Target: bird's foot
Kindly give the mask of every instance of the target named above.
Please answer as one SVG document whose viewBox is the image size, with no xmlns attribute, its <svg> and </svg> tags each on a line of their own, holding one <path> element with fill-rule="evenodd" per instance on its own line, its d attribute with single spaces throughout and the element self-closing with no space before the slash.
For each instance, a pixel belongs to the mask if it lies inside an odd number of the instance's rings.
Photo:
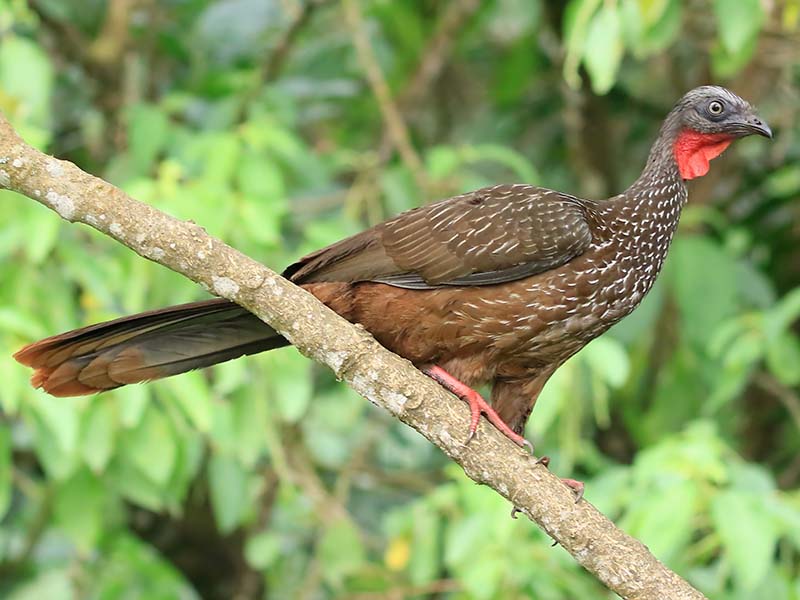
<svg viewBox="0 0 800 600">
<path fill-rule="evenodd" d="M 502 433 L 516 444 L 529 450 L 532 454 L 534 450 L 533 445 L 522 436 L 513 431 L 479 393 L 460 381 L 438 366 L 433 366 L 423 369 L 423 372 L 456 396 L 468 403 L 471 413 L 471 418 L 467 443 L 473 439 L 476 433 L 481 414 L 485 415 L 490 422 Z"/>
<path fill-rule="evenodd" d="M 582 482 L 574 479 L 566 478 L 560 478 L 563 483 L 573 491 L 576 497 L 574 503 L 578 503 L 583 497 L 585 489 L 585 484 Z M 547 456 L 543 456 L 536 460 L 536 464 L 540 464 L 549 469 L 550 458 Z M 511 515 L 515 517 L 515 513 Z"/>
<path fill-rule="evenodd" d="M 566 478 L 560 478 L 562 482 L 574 492 L 576 497 L 575 503 L 578 503 L 583 497 L 585 488 L 585 484 L 582 482 L 577 480 Z M 550 457 L 545 455 L 536 460 L 536 464 L 540 464 L 549 469 Z M 513 505 L 510 515 L 512 519 L 517 519 L 517 514 L 523 511 Z M 557 545 L 556 541 L 553 545 Z"/>
<path fill-rule="evenodd" d="M 561 478 L 561 481 L 574 492 L 575 496 L 575 503 L 577 504 L 583 497 L 585 489 L 585 485 L 584 482 L 578 480 L 567 478 Z"/>
</svg>

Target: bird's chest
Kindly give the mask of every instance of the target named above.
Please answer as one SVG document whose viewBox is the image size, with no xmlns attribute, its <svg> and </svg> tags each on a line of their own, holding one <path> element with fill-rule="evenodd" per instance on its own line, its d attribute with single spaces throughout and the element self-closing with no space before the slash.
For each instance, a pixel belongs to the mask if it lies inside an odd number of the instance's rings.
<svg viewBox="0 0 800 600">
<path fill-rule="evenodd" d="M 674 232 L 677 221 L 668 219 L 644 219 L 634 223 L 625 223 L 591 246 L 588 251 L 559 268 L 517 284 L 506 299 L 505 310 L 506 331 L 495 330 L 494 343 L 497 348 L 510 350 L 516 345 L 514 352 L 530 361 L 545 363 L 565 360 L 591 340 L 600 335 L 636 308 L 652 287 L 661 269 Z"/>
<path fill-rule="evenodd" d="M 599 335 L 634 310 L 651 289 L 662 267 L 671 238 L 660 242 L 652 237 L 631 235 L 630 245 L 614 241 L 594 247 L 576 266 L 576 270 L 564 272 L 562 285 L 554 287 L 548 294 L 557 293 L 561 287 L 567 290 L 562 304 L 565 308 L 562 319 L 552 325 L 561 332 L 587 341 Z"/>
</svg>

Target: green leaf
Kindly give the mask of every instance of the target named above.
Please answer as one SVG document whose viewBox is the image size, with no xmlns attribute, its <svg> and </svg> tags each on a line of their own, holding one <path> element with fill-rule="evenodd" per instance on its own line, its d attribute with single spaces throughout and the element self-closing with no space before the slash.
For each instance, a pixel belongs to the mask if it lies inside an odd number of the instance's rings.
<svg viewBox="0 0 800 600">
<path fill-rule="evenodd" d="M 247 475 L 240 463 L 231 457 L 216 454 L 211 457 L 209 464 L 209 482 L 212 505 L 217 525 L 222 533 L 230 533 L 240 524 L 250 500 L 247 491 Z"/>
<path fill-rule="evenodd" d="M 249 468 L 253 468 L 257 460 L 265 448 L 265 442 L 264 431 L 267 426 L 267 412 L 269 408 L 263 397 L 248 389 L 241 392 L 231 402 L 231 419 L 235 433 L 234 437 L 235 451 L 240 461 Z"/>
<path fill-rule="evenodd" d="M 114 449 L 114 440 L 117 428 L 116 415 L 116 405 L 111 403 L 114 401 L 102 396 L 94 402 L 87 415 L 82 438 L 82 453 L 84 460 L 94 473 L 100 473 L 104 471 L 110 459 Z"/>
<path fill-rule="evenodd" d="M 681 12 L 682 4 L 681 0 L 667 0 L 662 13 L 656 21 L 638 31 L 638 38 L 633 49 L 636 56 L 641 57 L 648 56 L 664 50 L 678 38 L 683 21 Z"/>
<path fill-rule="evenodd" d="M 725 491 L 714 497 L 711 507 L 711 516 L 713 524 L 722 541 L 726 559 L 730 561 L 735 579 L 744 590 L 755 590 L 769 571 L 778 537 L 773 519 L 760 503 L 757 495 L 732 491 Z"/>
<path fill-rule="evenodd" d="M 480 546 L 485 531 L 486 521 L 481 515 L 474 515 L 452 522 L 448 528 L 445 549 L 445 561 L 447 565 L 454 567 L 470 562 L 474 549 Z"/>
<path fill-rule="evenodd" d="M 442 540 L 440 519 L 434 510 L 427 504 L 419 504 L 413 508 L 412 533 L 412 546 L 408 568 L 411 581 L 416 585 L 422 585 L 435 580 L 441 569 Z"/>
<path fill-rule="evenodd" d="M 280 223 L 286 211 L 286 191 L 283 172 L 274 161 L 265 156 L 246 151 L 242 156 L 237 171 L 237 182 L 244 197 L 239 205 L 240 219 L 239 223 L 246 231 L 251 239 L 263 244 L 277 245 L 281 242 Z"/>
<path fill-rule="evenodd" d="M 637 0 L 638 5 L 643 19 L 644 24 L 648 27 L 653 25 L 659 21 L 663 15 L 669 3 L 669 0 Z"/>
<path fill-rule="evenodd" d="M 66 454 L 70 454 L 76 449 L 78 438 L 79 423 L 75 401 L 66 400 L 62 398 L 56 398 L 42 393 L 38 393 L 33 396 L 30 406 L 40 418 L 42 423 L 50 432 L 59 448 Z"/>
<path fill-rule="evenodd" d="M 129 453 L 123 452 L 119 458 L 119 462 L 115 461 L 111 464 L 113 468 L 109 470 L 109 477 L 113 479 L 117 493 L 136 504 L 154 511 L 161 511 L 164 507 L 165 502 L 163 486 L 157 485 L 148 477 L 143 474 L 137 465 L 133 464 L 133 457 Z"/>
<path fill-rule="evenodd" d="M 626 47 L 630 47 L 635 52 L 645 29 L 645 22 L 639 0 L 623 0 L 620 9 L 620 13 L 622 32 Z"/>
<path fill-rule="evenodd" d="M 362 436 L 354 436 L 353 431 L 359 431 L 363 423 L 365 406 L 363 400 L 348 387 L 341 385 L 316 393 L 307 415 L 303 417 L 301 424 L 303 430 L 305 443 L 318 464 L 334 469 L 342 468 L 352 456 L 352 450 L 362 442 Z"/>
<path fill-rule="evenodd" d="M 618 388 L 626 382 L 630 371 L 630 361 L 623 345 L 611 337 L 601 337 L 591 342 L 581 354 L 593 370 L 597 374 L 611 387 Z"/>
<path fill-rule="evenodd" d="M 451 175 L 461 163 L 458 153 L 452 146 L 437 146 L 432 148 L 427 152 L 426 159 L 426 169 L 431 178 L 436 179 L 442 179 Z"/>
<path fill-rule="evenodd" d="M 148 104 L 139 104 L 130 108 L 128 127 L 129 150 L 136 173 L 146 174 L 150 171 L 158 154 L 163 148 L 166 142 L 169 129 L 169 121 L 162 109 Z"/>
<path fill-rule="evenodd" d="M 41 264 L 54 248 L 63 222 L 56 218 L 47 211 L 37 211 L 31 214 L 30 221 L 27 225 L 31 231 L 36 231 L 36 235 L 28 237 L 25 246 L 25 252 L 32 264 L 36 265 Z"/>
<path fill-rule="evenodd" d="M 529 183 L 536 183 L 542 178 L 532 165 L 529 159 L 521 154 L 507 147 L 496 144 L 479 144 L 477 145 L 467 145 L 459 149 L 459 156 L 464 163 L 483 162 L 495 162 L 509 168 L 519 180 Z"/>
<path fill-rule="evenodd" d="M 280 537 L 276 533 L 266 530 L 248 538 L 245 547 L 245 556 L 249 564 L 257 569 L 265 569 L 274 564 L 281 554 L 281 546 Z"/>
<path fill-rule="evenodd" d="M 757 495 L 765 502 L 769 502 L 772 497 L 776 487 L 775 482 L 770 472 L 765 468 L 757 464 L 735 461 L 730 463 L 729 468 L 730 481 L 729 484 L 730 489 Z"/>
<path fill-rule="evenodd" d="M 313 390 L 311 376 L 312 363 L 307 359 L 295 351 L 291 350 L 271 351 L 264 359 L 269 366 L 269 383 L 275 405 L 282 420 L 289 423 L 297 423 L 306 412 L 311 399 Z"/>
<path fill-rule="evenodd" d="M 192 175 L 201 176 L 204 184 L 226 184 L 234 174 L 237 167 L 241 148 L 240 139 L 232 133 L 212 131 L 200 131 L 186 136 L 175 157 Z"/>
<path fill-rule="evenodd" d="M 169 481 L 164 490 L 164 498 L 171 510 L 180 511 L 182 506 L 186 501 L 186 496 L 190 485 L 204 465 L 204 458 L 206 454 L 206 446 L 200 436 L 184 431 L 184 435 L 176 436 L 176 444 L 178 449 L 176 463 Z"/>
<path fill-rule="evenodd" d="M 120 409 L 120 420 L 123 427 L 132 429 L 138 426 L 150 402 L 150 393 L 149 389 L 141 385 L 129 385 L 120 389 L 110 392 L 109 395 L 116 396 L 115 400 L 119 403 Z"/>
<path fill-rule="evenodd" d="M 358 529 L 348 520 L 340 519 L 327 527 L 319 543 L 319 554 L 321 561 L 324 579 L 335 586 L 341 585 L 345 577 L 353 573 L 362 566 L 365 560 L 365 552 Z"/>
<path fill-rule="evenodd" d="M 654 554 L 669 564 L 676 560 L 680 560 L 680 555 L 690 540 L 693 528 L 692 523 L 698 509 L 698 488 L 697 483 L 665 474 L 661 478 L 663 485 L 651 486 L 644 492 L 636 497 L 625 518 L 624 529 L 647 545 Z"/>
<path fill-rule="evenodd" d="M 238 223 L 253 242 L 274 247 L 279 246 L 282 240 L 281 233 L 281 221 L 286 208 L 283 196 L 274 196 L 267 200 L 260 200 L 247 198 L 241 203 Z M 261 176 L 269 176 L 267 173 Z"/>
<path fill-rule="evenodd" d="M 718 23 L 720 40 L 724 48 L 731 54 L 736 54 L 757 35 L 763 21 L 764 15 L 761 5 L 761 0 L 714 0 L 714 10 Z"/>
<path fill-rule="evenodd" d="M 67 452 L 59 445 L 59 441 L 45 421 L 39 415 L 34 415 L 32 421 L 34 425 L 34 437 L 37 456 L 48 476 L 57 481 L 65 480 L 78 467 L 78 452 Z M 25 404 L 23 409 L 31 407 Z"/>
<path fill-rule="evenodd" d="M 606 4 L 594 17 L 589 25 L 583 53 L 583 61 L 591 78 L 592 88 L 595 93 L 601 95 L 607 93 L 615 83 L 617 74 L 621 63 L 624 48 L 623 43 L 620 16 L 615 7 Z"/>
<path fill-rule="evenodd" d="M 199 600 L 200 596 L 173 565 L 152 546 L 139 540 L 133 535 L 122 533 L 117 535 L 109 536 L 109 540 L 103 544 L 102 551 L 92 558 L 92 566 L 82 566 L 79 572 L 83 577 L 78 581 L 81 587 L 80 598 L 93 598 L 99 600 L 121 600 L 144 599 L 165 600 L 169 599 L 192 600 Z M 40 598 L 66 598 L 58 595 L 45 595 Z M 71 571 L 74 577 L 75 571 L 74 566 Z"/>
<path fill-rule="evenodd" d="M 726 349 L 723 359 L 723 364 L 726 368 L 727 374 L 738 372 L 741 373 L 748 371 L 755 363 L 761 359 L 764 352 L 764 341 L 757 331 L 748 330 L 742 335 L 732 340 L 730 344 Z"/>
<path fill-rule="evenodd" d="M 175 433 L 165 415 L 151 406 L 146 412 L 139 426 L 127 436 L 125 451 L 139 471 L 154 483 L 160 486 L 165 484 L 169 479 L 175 463 L 177 450 L 174 438 Z"/>
<path fill-rule="evenodd" d="M 564 35 L 566 51 L 563 70 L 563 74 L 567 84 L 574 88 L 580 87 L 581 81 L 578 70 L 582 58 L 585 54 L 587 31 L 590 21 L 595 12 L 600 5 L 601 0 L 572 0 L 567 6 L 564 15 Z"/>
<path fill-rule="evenodd" d="M 214 446 L 215 450 L 225 454 L 232 454 L 236 448 L 236 443 L 237 431 L 235 430 L 233 408 L 232 404 L 228 402 L 216 402 L 212 404 L 212 427 L 210 433 L 210 437 Z"/>
<path fill-rule="evenodd" d="M 168 378 L 163 382 L 162 387 L 180 408 L 195 428 L 201 432 L 206 433 L 211 429 L 212 415 L 212 404 L 210 388 L 203 374 L 197 370 L 174 378 Z"/>
<path fill-rule="evenodd" d="M 783 537 L 787 538 L 796 550 L 800 550 L 800 513 L 792 503 L 780 496 L 774 497 L 774 501 L 766 503 L 770 513 L 775 520 L 777 528 L 781 533 Z"/>
<path fill-rule="evenodd" d="M 240 156 L 237 172 L 237 182 L 242 192 L 250 201 L 261 202 L 273 202 L 284 197 L 286 192 L 282 172 L 273 161 L 266 157 L 248 150 Z"/>
<path fill-rule="evenodd" d="M 5 596 L 6 600 L 40 600 L 44 598 L 56 598 L 66 600 L 73 600 L 79 597 L 73 586 L 73 574 L 70 568 L 56 568 L 40 572 L 32 579 L 15 588 L 12 587 L 11 592 Z"/>
<path fill-rule="evenodd" d="M 794 386 L 800 383 L 800 341 L 794 334 L 787 331 L 769 344 L 767 348 L 766 356 L 767 364 L 770 370 L 781 383 L 788 386 Z"/>
<path fill-rule="evenodd" d="M 765 313 L 764 333 L 767 339 L 771 339 L 782 334 L 788 328 L 800 317 L 800 288 L 796 288 L 781 298 L 777 304 L 770 310 Z"/>
<path fill-rule="evenodd" d="M 11 360 L 0 361 L 0 381 L 4 381 L 4 387 L 3 392 L 0 396 L 0 409 L 9 416 L 16 415 L 20 406 L 22 399 L 30 395 L 30 388 L 28 384 L 28 378 L 24 375 L 20 373 L 19 365 Z"/>
<path fill-rule="evenodd" d="M 707 238 L 699 236 L 677 238 L 670 259 L 670 271 L 683 321 L 685 334 L 700 347 L 705 347 L 715 330 L 722 321 L 736 313 L 739 300 L 736 262 L 715 243 Z"/>
<path fill-rule="evenodd" d="M 738 272 L 737 277 L 739 284 L 739 293 L 743 303 L 747 306 L 751 306 L 755 308 L 766 309 L 774 305 L 776 301 L 776 293 L 774 288 L 774 284 L 766 274 L 756 268 L 750 262 L 739 262 L 737 265 Z"/>
<path fill-rule="evenodd" d="M 763 184 L 765 193 L 769 196 L 777 196 L 800 195 L 800 165 L 794 164 L 788 164 L 786 165 L 781 165 L 765 174 L 765 178 Z"/>
<path fill-rule="evenodd" d="M 50 136 L 48 129 L 52 114 L 50 102 L 53 80 L 53 69 L 46 54 L 39 45 L 28 39 L 17 36 L 8 31 L 0 45 L 0 88 L 3 97 L 3 108 L 22 137 L 29 143 L 39 146 L 45 145 Z"/>
<path fill-rule="evenodd" d="M 501 587 L 501 582 L 508 569 L 508 563 L 500 553 L 483 553 L 470 568 L 463 570 L 460 574 L 460 578 L 471 598 L 480 599 L 485 599 L 496 597 L 496 593 Z"/>
<path fill-rule="evenodd" d="M 4 517 L 10 506 L 12 494 L 12 479 L 11 475 L 12 467 L 11 459 L 12 455 L 12 450 L 11 433 L 9 427 L 6 423 L 0 423 L 0 522 L 2 522 Z"/>
<path fill-rule="evenodd" d="M 752 36 L 735 52 L 728 51 L 721 43 L 712 48 L 711 57 L 712 72 L 715 77 L 722 78 L 731 78 L 747 66 L 757 47 L 758 36 Z"/>
<path fill-rule="evenodd" d="M 0 309 L 0 328 L 10 333 L 27 338 L 35 338 L 46 334 L 40 322 L 35 315 L 19 307 L 4 307 Z"/>
<path fill-rule="evenodd" d="M 83 468 L 60 486 L 57 492 L 54 507 L 55 518 L 58 525 L 75 543 L 82 552 L 88 552 L 96 543 L 103 530 L 107 516 L 105 512 L 106 499 L 106 489 L 103 484 Z"/>
</svg>

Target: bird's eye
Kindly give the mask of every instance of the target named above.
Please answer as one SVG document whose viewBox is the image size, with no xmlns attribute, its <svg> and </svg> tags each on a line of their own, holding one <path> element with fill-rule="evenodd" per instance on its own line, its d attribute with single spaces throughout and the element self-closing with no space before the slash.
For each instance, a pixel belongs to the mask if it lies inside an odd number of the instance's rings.
<svg viewBox="0 0 800 600">
<path fill-rule="evenodd" d="M 711 101 L 708 106 L 708 110 L 710 114 L 717 116 L 722 114 L 724 110 L 723 104 L 718 101 Z"/>
</svg>

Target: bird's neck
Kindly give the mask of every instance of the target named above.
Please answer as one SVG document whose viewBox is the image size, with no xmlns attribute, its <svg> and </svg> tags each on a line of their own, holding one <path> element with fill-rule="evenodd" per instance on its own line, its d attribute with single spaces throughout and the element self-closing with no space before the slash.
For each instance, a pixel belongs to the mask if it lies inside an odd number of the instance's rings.
<svg viewBox="0 0 800 600">
<path fill-rule="evenodd" d="M 708 172 L 710 161 L 721 154 L 734 139 L 730 136 L 700 132 L 683 127 L 677 112 L 673 111 L 664 122 L 659 135 L 652 147 L 646 164 L 641 174 L 626 191 L 603 204 L 601 211 L 602 217 L 609 225 L 609 231 L 625 231 L 629 224 L 639 229 L 656 226 L 659 231 L 669 231 L 669 239 L 677 226 L 681 211 L 688 198 L 686 180 L 702 176 Z"/>
<path fill-rule="evenodd" d="M 667 184 L 676 184 L 672 187 L 685 187 L 684 181 L 707 175 L 710 161 L 724 152 L 734 139 L 731 135 L 716 133 L 705 133 L 681 126 L 675 114 L 671 113 L 664 122 L 659 136 L 651 149 L 647 163 L 641 175 L 628 190 L 629 196 L 631 191 L 637 192 L 646 188 L 650 190 L 656 187 L 662 188 Z"/>
<path fill-rule="evenodd" d="M 663 132 L 652 147 L 646 164 L 641 174 L 621 196 L 628 202 L 652 209 L 677 207 L 681 209 L 687 198 L 685 181 L 675 151 L 675 145 L 680 133 Z"/>
<path fill-rule="evenodd" d="M 681 174 L 674 150 L 678 132 L 662 129 L 661 134 L 652 147 L 646 164 L 640 176 L 622 193 L 606 202 L 598 204 L 598 213 L 601 231 L 606 231 L 610 238 L 633 234 L 648 237 L 660 232 L 668 233 L 669 240 L 677 226 L 681 211 L 687 200 L 688 194 L 685 181 Z"/>
</svg>

